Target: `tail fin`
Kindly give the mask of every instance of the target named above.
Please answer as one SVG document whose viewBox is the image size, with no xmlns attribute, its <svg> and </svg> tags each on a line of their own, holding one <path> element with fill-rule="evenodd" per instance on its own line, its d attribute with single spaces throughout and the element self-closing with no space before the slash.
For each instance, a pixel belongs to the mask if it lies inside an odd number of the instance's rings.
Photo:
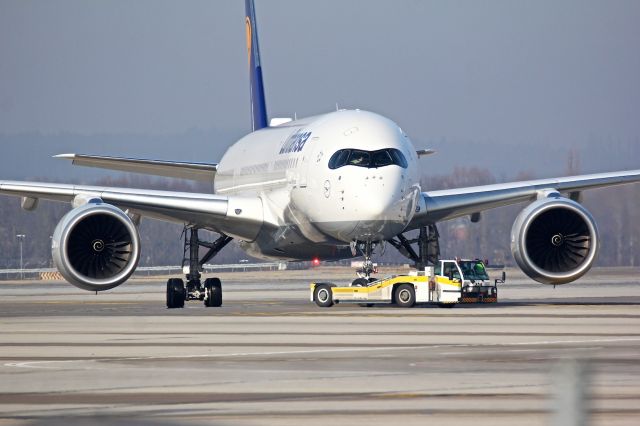
<svg viewBox="0 0 640 426">
<path fill-rule="evenodd" d="M 252 111 L 252 126 L 254 131 L 262 128 L 267 127 L 267 116 L 261 67 L 260 60 L 254 2 L 253 0 L 245 0 L 246 14 L 245 20 L 246 28 L 247 46 L 250 80 L 251 109 Z"/>
</svg>

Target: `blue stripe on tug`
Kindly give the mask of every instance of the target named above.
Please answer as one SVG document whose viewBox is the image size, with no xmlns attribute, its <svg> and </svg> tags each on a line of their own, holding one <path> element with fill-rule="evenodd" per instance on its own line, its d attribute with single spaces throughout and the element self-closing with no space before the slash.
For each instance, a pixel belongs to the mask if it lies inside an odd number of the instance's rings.
<svg viewBox="0 0 640 426">
<path fill-rule="evenodd" d="M 254 131 L 264 128 L 268 126 L 262 74 L 259 51 L 255 13 L 254 0 L 245 0 L 246 14 L 245 22 L 246 26 L 247 49 L 250 80 L 251 111 L 252 113 L 252 127 Z"/>
</svg>

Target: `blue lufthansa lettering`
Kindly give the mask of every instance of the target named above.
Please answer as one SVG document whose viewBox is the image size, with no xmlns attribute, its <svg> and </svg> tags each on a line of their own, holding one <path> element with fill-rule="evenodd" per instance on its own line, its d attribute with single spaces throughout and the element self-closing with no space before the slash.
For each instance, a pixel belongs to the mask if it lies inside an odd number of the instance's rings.
<svg viewBox="0 0 640 426">
<path fill-rule="evenodd" d="M 307 141 L 310 137 L 312 132 L 302 132 L 298 131 L 289 137 L 283 144 L 278 154 L 287 154 L 293 152 L 300 152 L 304 147 Z"/>
</svg>

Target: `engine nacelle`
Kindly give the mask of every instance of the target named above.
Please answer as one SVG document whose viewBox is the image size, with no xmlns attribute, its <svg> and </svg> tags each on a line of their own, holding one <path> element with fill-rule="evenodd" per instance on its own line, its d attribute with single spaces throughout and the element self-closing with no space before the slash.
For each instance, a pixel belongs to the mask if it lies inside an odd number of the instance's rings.
<svg viewBox="0 0 640 426">
<path fill-rule="evenodd" d="M 597 256 L 599 245 L 597 225 L 591 215 L 583 206 L 567 198 L 556 197 L 538 200 L 526 207 L 517 217 L 511 230 L 511 250 L 518 265 L 530 278 L 545 284 L 562 284 L 574 281 L 584 275 L 591 267 Z"/>
<path fill-rule="evenodd" d="M 140 254 L 140 243 L 138 230 L 129 217 L 121 210 L 109 204 L 97 203 L 89 203 L 72 210 L 64 216 L 58 224 L 52 237 L 52 255 L 55 266 L 67 281 L 82 289 L 92 291 L 102 291 L 116 287 L 128 279 L 137 266 Z"/>
</svg>

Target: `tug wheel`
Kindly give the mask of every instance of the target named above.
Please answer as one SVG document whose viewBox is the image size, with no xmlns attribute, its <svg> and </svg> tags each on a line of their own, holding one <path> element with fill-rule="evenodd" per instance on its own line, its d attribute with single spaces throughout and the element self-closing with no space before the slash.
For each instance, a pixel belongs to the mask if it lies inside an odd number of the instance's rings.
<svg viewBox="0 0 640 426">
<path fill-rule="evenodd" d="M 334 304 L 332 294 L 331 287 L 325 284 L 321 284 L 316 286 L 314 290 L 314 300 L 316 304 L 320 307 L 329 307 Z"/>
<path fill-rule="evenodd" d="M 395 296 L 395 301 L 398 306 L 407 308 L 414 306 L 416 301 L 415 292 L 413 285 L 407 284 L 400 284 L 396 289 L 394 294 Z"/>
</svg>

